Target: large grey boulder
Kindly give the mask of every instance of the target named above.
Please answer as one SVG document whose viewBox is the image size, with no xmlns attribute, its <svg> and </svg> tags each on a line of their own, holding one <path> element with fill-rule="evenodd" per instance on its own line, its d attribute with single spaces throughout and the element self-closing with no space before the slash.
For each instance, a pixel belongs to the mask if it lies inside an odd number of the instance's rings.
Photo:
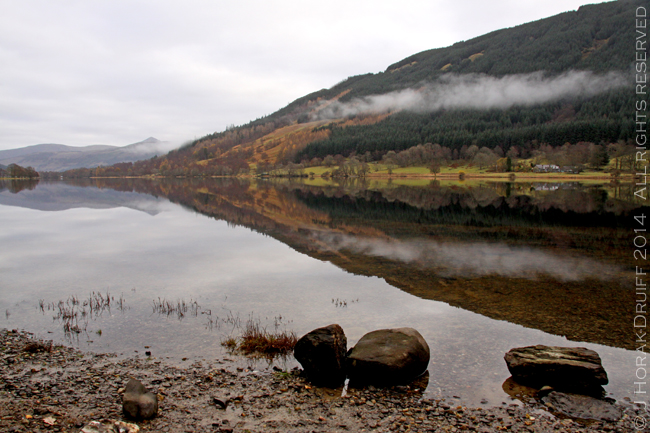
<svg viewBox="0 0 650 433">
<path fill-rule="evenodd" d="M 319 328 L 312 331 L 300 338 L 294 347 L 294 356 L 303 367 L 305 375 L 314 383 L 327 386 L 336 387 L 342 384 L 345 379 L 345 363 L 347 347 L 347 339 L 342 328 L 337 324 L 333 324 L 328 326 Z"/>
<path fill-rule="evenodd" d="M 375 384 L 379 385 L 404 384 L 409 382 L 426 372 L 430 357 L 430 348 L 420 333 L 412 328 L 398 328 L 372 331 L 364 335 L 348 353 L 347 367 L 348 375 L 352 384 Z"/>
<path fill-rule="evenodd" d="M 505 356 L 505 361 L 514 380 L 520 384 L 530 386 L 538 389 L 544 386 L 550 386 L 555 389 L 595 395 L 602 395 L 603 391 L 602 385 L 606 385 L 608 381 L 606 372 L 602 366 L 601 359 L 595 351 L 584 348 L 573 348 L 538 345 L 511 349 Z"/>
<path fill-rule="evenodd" d="M 156 395 L 147 391 L 143 384 L 139 381 L 135 379 L 130 379 L 126 386 L 123 398 L 123 412 L 126 417 L 137 420 L 141 420 L 154 418 L 157 414 L 158 408 L 158 401 Z"/>
<path fill-rule="evenodd" d="M 551 411 L 560 413 L 569 417 L 590 420 L 597 420 L 614 422 L 620 420 L 623 415 L 622 410 L 608 401 L 587 396 L 553 391 L 541 399 Z"/>
</svg>

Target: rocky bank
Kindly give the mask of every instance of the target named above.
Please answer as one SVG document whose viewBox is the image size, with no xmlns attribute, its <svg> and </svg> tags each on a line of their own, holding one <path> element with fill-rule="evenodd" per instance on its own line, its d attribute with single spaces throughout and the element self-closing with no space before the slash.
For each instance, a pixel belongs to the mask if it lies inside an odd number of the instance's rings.
<svg viewBox="0 0 650 433">
<path fill-rule="evenodd" d="M 125 387 L 130 378 L 136 378 L 157 395 L 159 402 L 158 417 L 137 423 L 141 431 L 166 432 L 458 432 L 633 432 L 632 420 L 636 414 L 631 406 L 623 406 L 622 418 L 613 422 L 580 422 L 551 415 L 541 403 L 514 404 L 486 409 L 452 405 L 444 400 L 424 399 L 417 385 L 376 388 L 350 389 L 345 397 L 341 397 L 341 389 L 330 390 L 313 386 L 296 371 L 289 372 L 248 370 L 226 360 L 194 362 L 186 367 L 178 367 L 157 359 L 139 357 L 120 359 L 111 355 L 86 353 L 36 340 L 26 332 L 0 330 L 0 432 L 78 432 L 92 420 L 123 420 L 122 399 Z"/>
</svg>

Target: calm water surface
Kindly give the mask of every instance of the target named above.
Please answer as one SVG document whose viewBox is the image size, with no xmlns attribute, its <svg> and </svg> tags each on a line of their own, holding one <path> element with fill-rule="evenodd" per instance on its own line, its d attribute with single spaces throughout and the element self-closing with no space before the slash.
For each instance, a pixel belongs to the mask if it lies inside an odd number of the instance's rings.
<svg viewBox="0 0 650 433">
<path fill-rule="evenodd" d="M 269 328 L 287 329 L 301 335 L 317 327 L 338 323 L 344 328 L 350 347 L 364 334 L 375 329 L 408 326 L 418 329 L 431 346 L 430 378 L 426 392 L 429 396 L 460 397 L 467 403 L 477 405 L 484 399 L 493 405 L 509 399 L 501 387 L 509 376 L 503 357 L 510 348 L 538 344 L 587 347 L 598 351 L 611 381 L 606 389 L 615 399 L 633 398 L 634 352 L 609 345 L 571 341 L 564 337 L 484 315 L 401 290 L 369 270 L 365 276 L 322 259 L 322 255 L 348 253 L 363 260 L 387 260 L 394 265 L 433 269 L 448 282 L 463 274 L 535 281 L 545 271 L 563 282 L 586 279 L 599 268 L 606 285 L 619 285 L 614 276 L 625 276 L 626 263 L 576 253 L 568 257 L 553 249 L 468 237 L 459 240 L 411 235 L 396 238 L 378 226 L 342 230 L 335 230 L 331 212 L 318 231 L 311 225 L 323 217 L 323 207 L 313 203 L 314 193 L 266 186 L 246 205 L 244 196 L 227 185 L 213 190 L 203 185 L 174 186 L 176 192 L 189 187 L 186 200 L 169 187 L 166 194 L 149 195 L 129 186 L 118 188 L 41 183 L 31 189 L 8 188 L 0 192 L 0 301 L 2 328 L 24 328 L 42 338 L 75 345 L 86 351 L 113 352 L 129 357 L 150 350 L 153 356 L 180 363 L 200 358 L 208 361 L 230 357 L 219 344 L 228 336 L 238 336 L 238 326 L 250 318 Z M 93 292 L 114 297 L 111 308 L 78 320 L 82 333 L 65 332 L 53 306 L 60 301 L 87 300 Z M 184 316 L 156 311 L 156 302 L 181 303 L 189 306 Z M 256 368 L 269 368 L 265 361 L 239 360 Z M 280 362 L 287 368 L 297 364 L 292 359 Z M 313 254 L 304 252 L 318 244 Z"/>
</svg>

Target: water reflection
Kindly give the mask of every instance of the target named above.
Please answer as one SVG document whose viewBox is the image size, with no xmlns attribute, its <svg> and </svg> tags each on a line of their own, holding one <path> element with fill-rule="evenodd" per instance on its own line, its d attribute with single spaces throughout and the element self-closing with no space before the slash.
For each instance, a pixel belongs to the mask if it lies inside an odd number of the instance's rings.
<svg viewBox="0 0 650 433">
<path fill-rule="evenodd" d="M 331 323 L 340 323 L 351 344 L 372 329 L 405 326 L 418 328 L 433 348 L 427 393 L 440 396 L 459 395 L 476 404 L 485 397 L 493 404 L 503 398 L 501 386 L 508 375 L 502 355 L 513 347 L 533 344 L 576 345 L 565 338 L 576 340 L 600 353 L 612 381 L 608 391 L 625 397 L 626 366 L 634 353 L 612 347 L 632 348 L 633 340 L 628 336 L 633 292 L 624 288 L 632 263 L 628 257 L 627 222 L 635 203 L 624 199 L 624 187 L 564 185 L 552 191 L 528 184 L 432 185 L 417 187 L 402 185 L 315 185 L 228 180 L 182 181 L 104 180 L 76 184 L 44 183 L 16 194 L 7 190 L 0 192 L 0 224 L 13 230 L 0 232 L 0 306 L 8 312 L 5 327 L 22 327 L 58 338 L 61 326 L 37 307 L 39 298 L 47 305 L 74 295 L 82 299 L 93 291 L 110 292 L 117 300 L 122 296 L 130 309 L 95 317 L 78 336 L 80 344 L 91 349 L 143 354 L 147 345 L 154 356 L 179 358 L 224 358 L 220 340 L 237 332 L 229 318 L 257 318 L 268 327 L 281 314 L 298 335 Z M 201 308 L 183 318 L 156 312 L 154 300 L 193 303 Z"/>
<path fill-rule="evenodd" d="M 25 189 L 34 190 L 39 183 L 39 179 L 0 179 L 0 192 L 4 191 L 8 191 L 14 194 L 16 194 Z"/>
<path fill-rule="evenodd" d="M 60 211 L 77 208 L 106 209 L 125 207 L 143 211 L 153 215 L 159 213 L 164 207 L 169 205 L 169 201 L 165 199 L 156 197 L 149 194 L 136 192 L 132 190 L 122 191 L 111 188 L 99 188 L 89 182 L 79 184 L 56 182 L 45 182 L 22 180 L 16 180 L 6 181 L 0 180 L 0 205 L 12 206 L 47 211 Z"/>
</svg>

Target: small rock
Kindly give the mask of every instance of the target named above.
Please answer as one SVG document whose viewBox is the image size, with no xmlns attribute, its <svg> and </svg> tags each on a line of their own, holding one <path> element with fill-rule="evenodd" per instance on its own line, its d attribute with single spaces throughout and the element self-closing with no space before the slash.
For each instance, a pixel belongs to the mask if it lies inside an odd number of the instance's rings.
<svg viewBox="0 0 650 433">
<path fill-rule="evenodd" d="M 123 411 L 125 416 L 134 419 L 140 420 L 153 418 L 157 415 L 158 407 L 158 401 L 156 395 L 147 391 L 143 384 L 139 381 L 135 379 L 131 379 L 126 386 L 123 398 Z"/>
<path fill-rule="evenodd" d="M 127 423 L 120 421 L 111 421 L 105 420 L 103 421 L 92 421 L 85 426 L 80 430 L 80 433 L 139 433 L 139 427 L 135 424 Z"/>
<path fill-rule="evenodd" d="M 543 398 L 554 390 L 552 387 L 548 386 L 544 386 L 537 392 L 536 396 L 539 398 Z"/>
<path fill-rule="evenodd" d="M 220 409 L 226 409 L 230 401 L 230 399 L 229 398 L 219 397 L 213 397 L 213 399 L 212 400 L 216 407 Z"/>
</svg>

